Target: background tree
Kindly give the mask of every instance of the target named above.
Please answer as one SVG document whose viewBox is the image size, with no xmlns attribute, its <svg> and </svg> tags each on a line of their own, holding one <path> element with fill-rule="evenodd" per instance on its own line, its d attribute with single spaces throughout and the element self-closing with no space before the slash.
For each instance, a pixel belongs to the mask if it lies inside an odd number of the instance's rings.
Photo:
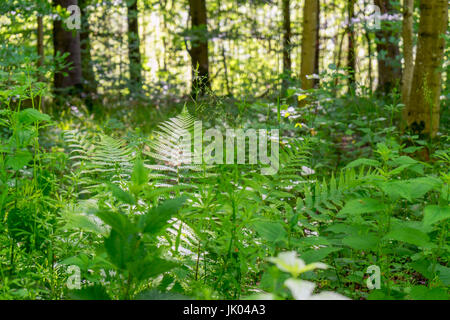
<svg viewBox="0 0 450 320">
<path fill-rule="evenodd" d="M 83 88 L 85 93 L 90 94 L 97 94 L 97 83 L 95 79 L 91 54 L 91 48 L 90 33 L 88 8 L 89 0 L 78 0 L 81 12 L 81 29 L 80 34 L 81 56 L 82 71 L 83 83 Z"/>
<path fill-rule="evenodd" d="M 140 91 L 142 84 L 142 70 L 140 48 L 139 28 L 138 23 L 138 11 L 137 0 L 127 0 L 127 12 L 128 34 L 128 52 L 129 62 L 130 84 L 130 89 Z"/>
<path fill-rule="evenodd" d="M 305 0 L 303 15 L 303 25 L 301 59 L 301 78 L 302 88 L 306 90 L 314 87 L 314 79 L 308 79 L 308 76 L 314 74 L 316 63 L 316 53 L 317 47 L 316 43 L 318 23 L 319 0 Z"/>
<path fill-rule="evenodd" d="M 434 138 L 439 128 L 440 110 L 441 74 L 440 69 L 442 62 L 445 46 L 445 40 L 443 37 L 447 29 L 448 21 L 448 0 L 422 0 L 420 3 L 420 20 L 417 51 L 411 93 L 406 113 L 407 120 L 407 124 L 414 132 L 427 134 Z"/>
<path fill-rule="evenodd" d="M 402 81 L 402 101 L 405 106 L 409 104 L 409 98 L 411 91 L 412 82 L 414 69 L 414 64 L 413 49 L 414 45 L 413 40 L 413 20 L 414 4 L 414 0 L 404 0 L 403 9 L 403 25 L 402 29 L 403 47 L 404 66 L 403 70 Z"/>
<path fill-rule="evenodd" d="M 292 34 L 291 30 L 290 5 L 290 0 L 282 0 L 283 22 L 283 90 L 285 90 L 287 86 L 287 80 L 290 78 L 292 65 L 291 58 L 291 40 Z"/>
<path fill-rule="evenodd" d="M 75 30 L 67 30 L 64 22 L 59 19 L 55 19 L 53 23 L 53 35 L 54 53 L 61 55 L 68 54 L 64 61 L 66 65 L 63 69 L 54 73 L 54 88 L 57 94 L 62 89 L 71 88 L 70 92 L 74 93 L 80 90 L 82 85 L 81 56 L 79 31 Z M 78 5 L 78 0 L 55 0 L 52 5 L 56 8 L 59 4 L 63 8 L 67 9 L 70 5 Z"/>
<path fill-rule="evenodd" d="M 401 75 L 400 50 L 398 45 L 399 41 L 399 35 L 393 23 L 388 19 L 383 19 L 381 22 L 381 28 L 375 33 L 376 37 L 378 68 L 378 82 L 377 91 L 384 94 L 389 94 L 394 87 L 398 86 Z M 393 16 L 398 13 L 395 2 L 388 0 L 375 0 L 375 4 L 381 9 L 381 14 L 384 16 Z"/>
<path fill-rule="evenodd" d="M 191 57 L 192 69 L 192 92 L 202 94 L 209 88 L 211 88 L 209 73 L 208 42 L 207 17 L 206 4 L 205 0 L 189 0 L 189 4 L 191 21 L 191 48 L 188 50 Z"/>
<path fill-rule="evenodd" d="M 355 0 L 349 0 L 348 3 L 347 9 L 348 23 L 348 27 L 347 31 L 348 35 L 348 43 L 347 62 L 347 66 L 349 74 L 349 88 L 353 88 L 355 85 L 356 77 L 355 72 L 356 74 L 356 66 L 355 37 L 355 32 L 354 23 L 355 13 L 354 9 L 355 5 Z"/>
<path fill-rule="evenodd" d="M 316 14 L 317 23 L 316 34 L 316 44 L 315 59 L 314 74 L 319 75 L 320 71 L 320 43 L 320 0 L 316 1 L 318 2 L 317 6 L 318 6 Z M 316 78 L 314 80 L 314 87 L 316 87 L 319 85 L 320 79 Z"/>
<path fill-rule="evenodd" d="M 44 31 L 43 20 L 43 16 L 39 14 L 37 18 L 37 48 L 38 60 L 37 64 L 39 68 L 40 67 L 44 64 Z M 40 71 L 37 78 L 41 81 L 43 81 L 43 74 Z"/>
</svg>

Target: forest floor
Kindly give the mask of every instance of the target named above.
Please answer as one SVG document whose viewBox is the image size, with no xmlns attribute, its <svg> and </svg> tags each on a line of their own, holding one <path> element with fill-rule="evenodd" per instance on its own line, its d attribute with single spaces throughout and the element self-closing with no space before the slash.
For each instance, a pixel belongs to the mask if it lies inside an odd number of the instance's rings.
<svg viewBox="0 0 450 320">
<path fill-rule="evenodd" d="M 249 99 L 242 101 L 229 98 L 210 97 L 166 107 L 115 102 L 113 108 L 101 109 L 105 103 L 94 106 L 94 113 L 90 116 L 82 102 L 74 102 L 66 112 L 50 116 L 36 109 L 13 106 L 0 111 L 0 213 L 0 299 L 160 299 L 164 298 L 237 299 L 249 298 L 278 299 L 322 298 L 331 299 L 448 299 L 450 279 L 448 235 L 450 166 L 449 112 L 444 110 L 439 137 L 433 140 L 398 130 L 402 106 L 397 95 L 383 98 L 350 94 L 338 97 L 330 90 L 315 90 L 302 95 L 290 91 L 285 98 Z M 227 129 L 279 130 L 279 166 L 274 174 L 264 175 L 259 164 L 190 163 L 183 152 L 183 130 L 193 133 L 195 121 L 201 121 L 204 130 L 214 128 L 225 134 Z"/>
</svg>

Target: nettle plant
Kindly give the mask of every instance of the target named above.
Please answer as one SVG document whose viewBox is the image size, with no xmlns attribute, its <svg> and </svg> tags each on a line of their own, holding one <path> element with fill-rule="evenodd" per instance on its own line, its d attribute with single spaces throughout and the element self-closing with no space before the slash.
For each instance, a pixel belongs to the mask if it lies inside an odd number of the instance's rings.
<svg viewBox="0 0 450 320">
<path fill-rule="evenodd" d="M 34 106 L 35 97 L 40 97 L 45 91 L 44 87 L 29 83 L 22 86 L 17 86 L 8 90 L 0 91 L 1 103 L 5 108 L 0 111 L 0 126 L 1 130 L 0 137 L 1 142 L 0 151 L 0 210 L 2 220 L 6 222 L 7 230 L 12 242 L 11 247 L 11 267 L 14 268 L 14 250 L 17 244 L 21 244 L 29 251 L 33 248 L 39 248 L 48 238 L 50 217 L 44 214 L 49 203 L 44 198 L 51 191 L 51 180 L 56 168 L 51 168 L 59 162 L 58 157 L 55 153 L 48 152 L 40 145 L 39 134 L 43 129 L 53 124 L 49 116 L 34 108 L 21 108 L 23 101 L 31 101 Z M 25 81 L 26 77 L 21 81 Z"/>
<path fill-rule="evenodd" d="M 285 274 L 281 274 L 277 272 L 272 272 L 273 275 L 272 280 L 275 284 L 273 288 L 275 292 L 271 293 L 260 293 L 250 298 L 269 300 L 289 299 L 302 300 L 348 300 L 348 298 L 335 292 L 323 291 L 317 294 L 312 294 L 316 286 L 313 282 L 299 279 L 300 275 L 318 269 L 328 269 L 327 265 L 319 262 L 307 264 L 302 259 L 297 257 L 297 253 L 293 251 L 280 252 L 277 257 L 271 257 L 267 259 L 276 265 L 277 271 L 281 271 L 290 275 L 288 278 Z"/>
<path fill-rule="evenodd" d="M 54 197 L 58 189 L 58 180 L 62 178 L 65 166 L 66 155 L 56 148 L 54 143 L 48 141 L 43 133 L 53 130 L 54 124 L 49 115 L 40 112 L 42 97 L 46 95 L 47 89 L 43 83 L 38 82 L 31 76 L 35 71 L 28 68 L 24 71 L 17 70 L 7 73 L 0 72 L 0 76 L 5 87 L 0 89 L 0 199 L 1 239 L 6 245 L 2 249 L 5 258 L 0 264 L 1 282 L 4 288 L 10 288 L 5 297 L 12 295 L 18 298 L 55 297 L 59 295 L 56 283 L 57 276 L 53 267 L 57 250 L 56 245 L 55 225 L 59 208 L 59 200 Z M 43 285 L 36 287 L 31 280 L 17 275 L 25 273 L 30 274 Z"/>
<path fill-rule="evenodd" d="M 334 217 L 333 223 L 325 225 L 319 229 L 319 236 L 329 243 L 327 247 L 336 249 L 334 262 L 341 267 L 351 268 L 358 265 L 379 265 L 382 271 L 382 289 L 371 292 L 368 298 L 428 298 L 432 297 L 445 298 L 447 294 L 445 289 L 449 284 L 450 270 L 447 266 L 449 249 L 447 243 L 448 220 L 450 213 L 448 191 L 448 174 L 444 174 L 440 177 L 434 174 L 425 174 L 430 166 L 399 153 L 401 146 L 394 144 L 389 147 L 383 143 L 379 143 L 375 151 L 379 156 L 380 160 L 362 158 L 349 163 L 346 170 L 360 166 L 363 173 L 366 166 L 374 168 L 369 175 L 365 175 Z M 428 288 L 422 285 L 412 285 L 405 287 L 398 284 L 394 278 L 409 277 L 416 272 L 420 274 L 429 282 Z M 350 281 L 362 281 L 363 274 L 357 270 L 354 276 L 347 279 Z"/>
<path fill-rule="evenodd" d="M 89 257 L 90 251 L 82 252 L 76 256 L 65 259 L 61 264 L 71 266 L 77 266 L 80 272 L 79 277 L 80 283 L 72 285 L 68 293 L 71 297 L 81 299 L 120 299 L 161 298 L 161 294 L 152 285 L 152 280 L 179 265 L 178 263 L 168 256 L 167 246 L 160 246 L 161 236 L 174 221 L 174 217 L 182 206 L 186 199 L 182 197 L 168 200 L 159 205 L 152 206 L 148 200 L 143 194 L 148 182 L 148 171 L 141 160 L 136 160 L 132 172 L 130 181 L 120 186 L 113 183 L 105 183 L 100 199 L 91 209 L 81 214 L 68 211 L 64 215 L 66 224 L 62 229 L 77 229 L 92 233 L 102 238 L 96 245 L 94 257 Z M 163 284 L 170 285 L 173 279 L 165 277 Z M 157 288 L 165 289 L 164 285 Z M 109 194 L 113 197 L 104 197 Z M 92 275 L 91 270 L 97 275 Z"/>
</svg>

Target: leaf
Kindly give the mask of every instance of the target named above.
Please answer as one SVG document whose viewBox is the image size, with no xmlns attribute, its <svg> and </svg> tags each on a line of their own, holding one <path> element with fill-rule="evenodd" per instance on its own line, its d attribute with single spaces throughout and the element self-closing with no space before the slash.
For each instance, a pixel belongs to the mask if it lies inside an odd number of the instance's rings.
<svg viewBox="0 0 450 320">
<path fill-rule="evenodd" d="M 393 181 L 382 183 L 380 186 L 385 193 L 394 201 L 400 198 L 403 198 L 411 202 L 416 199 L 420 198 L 433 189 L 437 189 L 441 184 L 440 180 L 432 177 L 422 177 L 419 178 L 401 181 Z"/>
<path fill-rule="evenodd" d="M 7 156 L 6 159 L 6 165 L 10 167 L 12 169 L 16 171 L 21 169 L 29 163 L 33 158 L 32 154 L 27 150 L 20 150 L 19 152 L 18 150 L 14 156 Z"/>
<path fill-rule="evenodd" d="M 145 256 L 144 247 L 142 243 L 143 242 L 139 242 L 138 238 L 134 235 L 123 236 L 114 230 L 112 230 L 108 238 L 105 239 L 104 244 L 106 251 L 111 262 L 120 269 L 125 270 L 134 262 L 144 258 Z"/>
<path fill-rule="evenodd" d="M 287 239 L 287 233 L 284 229 L 282 224 L 277 222 L 262 221 L 258 221 L 253 224 L 255 229 L 260 236 L 265 240 L 275 243 Z"/>
<path fill-rule="evenodd" d="M 372 250 L 376 249 L 380 239 L 375 235 L 367 234 L 366 235 L 356 236 L 352 236 L 344 238 L 342 241 L 343 244 L 353 249 L 360 250 Z"/>
<path fill-rule="evenodd" d="M 384 239 L 393 240 L 404 242 L 415 245 L 421 247 L 425 247 L 429 248 L 434 246 L 430 241 L 429 237 L 424 233 L 416 229 L 402 226 L 394 229 L 385 236 Z"/>
<path fill-rule="evenodd" d="M 414 165 L 420 163 L 416 160 L 415 160 L 408 156 L 401 156 L 392 160 L 393 164 L 398 166 L 407 165 Z M 414 148 L 421 149 L 421 147 L 411 147 Z M 411 150 L 410 148 L 409 150 Z"/>
<path fill-rule="evenodd" d="M 111 184 L 109 183 L 108 185 L 114 197 L 119 200 L 127 204 L 134 205 L 136 202 L 133 196 L 129 193 L 123 190 L 119 187 L 117 185 Z"/>
<path fill-rule="evenodd" d="M 146 169 L 142 160 L 139 159 L 135 161 L 135 162 L 131 178 L 133 183 L 136 185 L 142 185 L 148 182 L 148 170 Z"/>
<path fill-rule="evenodd" d="M 364 158 L 360 158 L 349 163 L 345 168 L 347 169 L 356 167 L 362 165 L 377 167 L 381 166 L 380 165 L 380 162 L 376 160 Z"/>
<path fill-rule="evenodd" d="M 151 209 L 148 213 L 141 217 L 139 224 L 140 229 L 145 233 L 152 234 L 156 234 L 167 225 L 167 221 L 173 216 L 175 215 L 185 202 L 185 197 L 168 200 L 159 206 Z"/>
<path fill-rule="evenodd" d="M 128 265 L 128 269 L 135 278 L 139 280 L 143 280 L 155 277 L 170 270 L 178 265 L 177 263 L 170 261 L 158 258 L 159 257 L 150 258 L 139 260 L 134 261 Z"/>
<path fill-rule="evenodd" d="M 306 263 L 311 263 L 315 261 L 320 261 L 327 257 L 329 254 L 342 250 L 342 248 L 330 247 L 321 247 L 323 248 L 309 250 L 302 254 L 301 253 L 301 258 L 305 260 Z"/>
<path fill-rule="evenodd" d="M 428 279 L 432 279 L 433 277 L 433 273 L 430 271 L 429 271 L 431 268 L 431 262 L 428 260 L 422 259 L 424 260 L 419 260 L 414 262 L 408 263 L 408 266 L 412 268 L 414 270 L 419 273 L 423 276 Z"/>
<path fill-rule="evenodd" d="M 107 230 L 104 226 L 101 225 L 96 217 L 92 215 L 80 214 L 70 213 L 72 214 L 67 214 L 63 217 L 67 220 L 66 228 L 78 228 L 84 231 L 91 232 L 98 234 L 105 234 Z"/>
<path fill-rule="evenodd" d="M 450 268 L 446 266 L 439 264 L 437 264 L 435 270 L 438 275 L 439 278 L 444 286 L 450 286 Z"/>
<path fill-rule="evenodd" d="M 298 99 L 297 97 L 298 102 L 299 102 L 307 98 L 307 95 L 298 95 Z"/>
<path fill-rule="evenodd" d="M 424 213 L 423 224 L 427 226 L 431 225 L 437 222 L 445 220 L 449 218 L 450 218 L 450 206 L 444 206 L 430 205 L 426 207 L 425 206 Z"/>
<path fill-rule="evenodd" d="M 326 245 L 330 245 L 330 243 L 325 237 L 315 236 L 311 236 L 307 237 L 303 237 L 298 239 L 292 238 L 291 239 L 291 244 L 303 248 L 312 247 L 310 246 Z"/>
<path fill-rule="evenodd" d="M 95 285 L 86 287 L 79 290 L 70 290 L 69 295 L 72 299 L 77 300 L 111 300 L 111 299 L 107 293 L 106 288 L 101 285 L 97 284 Z"/>
<path fill-rule="evenodd" d="M 412 200 L 419 198 L 423 196 L 430 191 L 434 189 L 436 189 L 436 190 L 440 187 L 442 183 L 440 179 L 432 177 L 419 177 L 421 178 L 417 178 L 409 180 L 411 184 L 411 196 Z"/>
<path fill-rule="evenodd" d="M 425 286 L 413 286 L 410 291 L 409 296 L 414 300 L 448 300 L 448 295 L 445 289 L 441 288 L 429 288 Z"/>
<path fill-rule="evenodd" d="M 19 112 L 18 117 L 19 121 L 22 123 L 26 124 L 36 122 L 43 122 L 43 121 L 47 122 L 51 120 L 50 116 L 46 114 L 44 114 L 35 109 L 29 108 L 23 110 Z"/>
<path fill-rule="evenodd" d="M 95 213 L 104 223 L 112 227 L 112 229 L 120 234 L 125 237 L 130 234 L 136 231 L 134 227 L 130 222 L 125 214 L 104 210 L 100 210 Z"/>
<path fill-rule="evenodd" d="M 382 211 L 386 209 L 386 205 L 376 199 L 368 198 L 359 199 L 351 200 L 347 202 L 343 209 L 339 212 L 338 217 L 342 217 L 348 214 L 362 214 Z"/>
</svg>

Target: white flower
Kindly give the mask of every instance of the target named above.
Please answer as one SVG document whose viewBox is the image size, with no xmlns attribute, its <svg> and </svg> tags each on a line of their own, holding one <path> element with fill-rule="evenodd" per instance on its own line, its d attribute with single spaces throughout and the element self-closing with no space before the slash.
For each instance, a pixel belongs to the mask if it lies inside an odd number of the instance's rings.
<svg viewBox="0 0 450 320">
<path fill-rule="evenodd" d="M 283 252 L 279 253 L 277 257 L 272 257 L 268 259 L 270 261 L 276 264 L 279 269 L 286 272 L 290 273 L 295 279 L 299 274 L 319 268 L 320 269 L 326 269 L 327 265 L 320 263 L 313 263 L 306 265 L 304 261 L 296 256 L 298 255 L 294 250 L 289 252 Z"/>
<path fill-rule="evenodd" d="M 301 175 L 304 176 L 310 175 L 315 173 L 315 170 L 312 169 L 308 167 L 304 166 L 301 167 L 302 170 Z"/>
<path fill-rule="evenodd" d="M 320 79 L 320 76 L 316 74 L 312 74 L 310 75 L 306 75 L 306 78 L 310 80 L 311 79 Z"/>
<path fill-rule="evenodd" d="M 351 300 L 344 296 L 334 292 L 329 291 L 325 291 L 318 294 L 312 294 L 316 285 L 311 282 L 297 279 L 291 278 L 285 281 L 285 285 L 288 287 L 291 292 L 294 299 L 299 300 Z"/>
</svg>

